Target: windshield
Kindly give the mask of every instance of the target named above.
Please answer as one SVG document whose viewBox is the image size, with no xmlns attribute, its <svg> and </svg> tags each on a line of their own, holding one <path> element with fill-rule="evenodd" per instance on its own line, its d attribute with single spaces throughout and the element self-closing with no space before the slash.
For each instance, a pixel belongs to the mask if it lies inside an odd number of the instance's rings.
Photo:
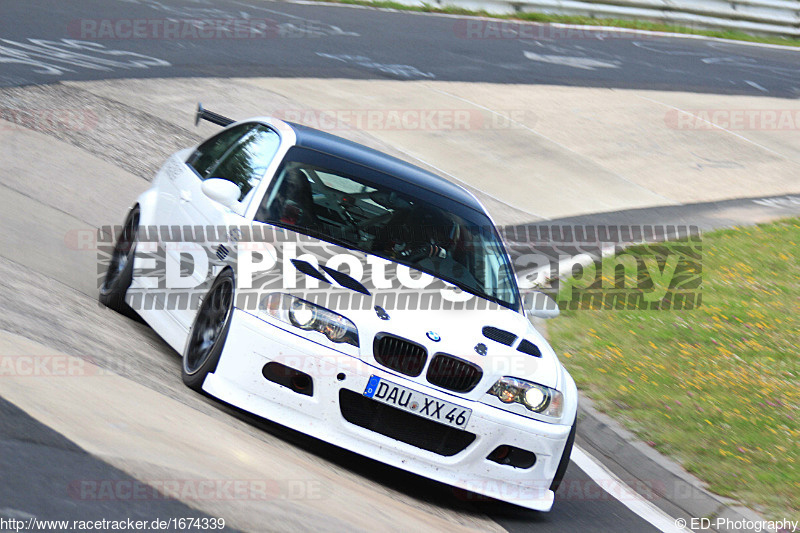
<svg viewBox="0 0 800 533">
<path fill-rule="evenodd" d="M 504 248 L 492 223 L 486 215 L 443 196 L 421 190 L 416 186 L 366 167 L 303 148 L 293 147 L 288 153 L 256 216 L 256 220 L 284 227 L 331 242 L 379 256 L 430 274 L 473 294 L 515 310 L 519 309 L 518 291 Z"/>
</svg>

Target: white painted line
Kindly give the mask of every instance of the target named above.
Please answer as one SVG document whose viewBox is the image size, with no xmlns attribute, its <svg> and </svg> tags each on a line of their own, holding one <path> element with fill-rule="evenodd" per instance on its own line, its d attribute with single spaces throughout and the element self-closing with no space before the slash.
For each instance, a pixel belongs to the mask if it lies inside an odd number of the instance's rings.
<svg viewBox="0 0 800 533">
<path fill-rule="evenodd" d="M 590 455 L 579 447 L 574 446 L 571 456 L 571 460 L 592 479 L 596 481 L 607 492 L 634 513 L 664 533 L 686 533 L 686 530 L 677 527 L 673 518 L 631 489 L 620 479 Z"/>
</svg>

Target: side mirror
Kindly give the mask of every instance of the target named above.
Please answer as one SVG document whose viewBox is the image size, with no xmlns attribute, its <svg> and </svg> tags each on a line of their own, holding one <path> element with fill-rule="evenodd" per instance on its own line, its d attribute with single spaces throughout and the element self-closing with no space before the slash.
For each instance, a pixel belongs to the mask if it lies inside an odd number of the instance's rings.
<svg viewBox="0 0 800 533">
<path fill-rule="evenodd" d="M 201 188 L 204 194 L 213 200 L 229 208 L 238 202 L 240 195 L 240 188 L 232 182 L 221 178 L 211 178 L 203 181 Z"/>
<path fill-rule="evenodd" d="M 524 305 L 527 312 L 532 316 L 544 319 L 554 318 L 560 315 L 560 311 L 556 301 L 549 296 L 541 292 L 535 291 L 526 291 L 524 294 Z"/>
</svg>

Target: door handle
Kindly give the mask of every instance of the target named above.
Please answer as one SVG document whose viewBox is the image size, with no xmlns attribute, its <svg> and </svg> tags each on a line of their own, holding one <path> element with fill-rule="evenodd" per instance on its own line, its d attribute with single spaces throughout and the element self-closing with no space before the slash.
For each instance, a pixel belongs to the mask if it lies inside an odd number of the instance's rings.
<svg viewBox="0 0 800 533">
<path fill-rule="evenodd" d="M 192 198 L 191 193 L 191 192 L 183 190 L 180 193 L 180 200 L 183 202 L 190 202 Z"/>
</svg>

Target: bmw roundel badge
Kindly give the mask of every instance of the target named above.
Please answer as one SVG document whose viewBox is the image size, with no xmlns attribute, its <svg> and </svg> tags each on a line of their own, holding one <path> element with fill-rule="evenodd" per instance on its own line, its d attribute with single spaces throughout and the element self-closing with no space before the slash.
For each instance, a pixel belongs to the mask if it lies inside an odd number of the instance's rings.
<svg viewBox="0 0 800 533">
<path fill-rule="evenodd" d="M 426 333 L 426 334 L 429 339 L 434 342 L 438 342 L 442 339 L 441 338 L 438 334 L 432 331 L 430 331 Z"/>
</svg>

